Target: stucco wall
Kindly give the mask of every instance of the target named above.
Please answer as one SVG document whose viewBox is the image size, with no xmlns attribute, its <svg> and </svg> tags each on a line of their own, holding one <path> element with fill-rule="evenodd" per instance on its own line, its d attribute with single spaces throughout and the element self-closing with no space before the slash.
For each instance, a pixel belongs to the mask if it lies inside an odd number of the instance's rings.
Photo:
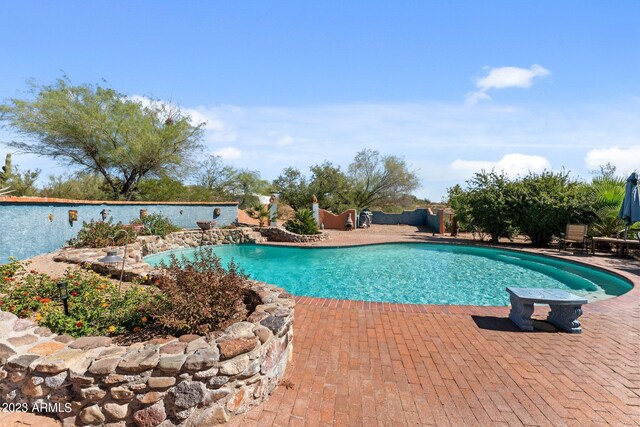
<svg viewBox="0 0 640 427">
<path fill-rule="evenodd" d="M 324 229 L 332 229 L 345 230 L 346 221 L 349 215 L 351 215 L 351 218 L 354 223 L 354 228 L 356 227 L 357 213 L 355 209 L 350 209 L 345 211 L 338 215 L 332 213 L 332 212 L 323 209 L 319 209 L 319 219 L 321 224 L 324 224 Z"/>
<path fill-rule="evenodd" d="M 372 211 L 372 224 L 392 225 L 396 225 L 400 224 L 404 225 L 421 226 L 428 226 L 437 233 L 441 234 L 444 233 L 444 222 L 443 211 L 439 210 L 436 215 L 428 208 L 419 208 L 412 211 L 404 211 L 401 213 L 387 213 L 380 211 Z"/>
<path fill-rule="evenodd" d="M 176 225 L 186 228 L 195 228 L 197 220 L 215 220 L 218 226 L 230 225 L 238 220 L 237 203 L 169 203 L 151 202 L 139 203 L 135 202 L 79 201 L 56 199 L 30 198 L 0 197 L 0 263 L 8 262 L 9 255 L 21 259 L 52 251 L 62 246 L 70 239 L 76 236 L 84 221 L 97 220 L 101 219 L 100 212 L 104 209 L 110 210 L 109 215 L 117 222 L 129 223 L 132 219 L 139 218 L 141 209 L 146 209 L 148 214 L 160 213 L 170 218 Z M 69 224 L 68 210 L 78 210 L 78 221 Z M 221 214 L 214 218 L 214 208 L 221 208 Z M 53 220 L 48 218 L 53 213 Z"/>
</svg>

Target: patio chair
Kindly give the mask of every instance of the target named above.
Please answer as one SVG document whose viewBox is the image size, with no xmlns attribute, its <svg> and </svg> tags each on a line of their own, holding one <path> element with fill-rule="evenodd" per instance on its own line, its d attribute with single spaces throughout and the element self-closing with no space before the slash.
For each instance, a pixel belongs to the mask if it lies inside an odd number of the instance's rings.
<svg viewBox="0 0 640 427">
<path fill-rule="evenodd" d="M 580 245 L 581 253 L 583 253 L 587 245 L 587 239 L 588 225 L 584 224 L 568 224 L 566 229 L 566 233 L 561 233 L 560 237 L 559 242 L 558 250 L 566 249 L 567 244 L 571 243 Z"/>
</svg>

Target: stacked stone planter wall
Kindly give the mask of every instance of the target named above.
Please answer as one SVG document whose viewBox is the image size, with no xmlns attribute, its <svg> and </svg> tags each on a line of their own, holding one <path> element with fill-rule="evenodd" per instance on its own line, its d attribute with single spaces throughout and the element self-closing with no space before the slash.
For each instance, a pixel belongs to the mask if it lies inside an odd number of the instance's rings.
<svg viewBox="0 0 640 427">
<path fill-rule="evenodd" d="M 283 228 L 275 227 L 265 227 L 261 228 L 257 227 L 253 229 L 258 232 L 269 241 L 278 242 L 290 242 L 294 243 L 315 242 L 326 240 L 329 236 L 325 233 L 321 233 L 313 235 L 300 235 L 289 231 Z"/>
<path fill-rule="evenodd" d="M 207 336 L 185 335 L 178 338 L 160 338 L 127 346 L 114 345 L 109 337 L 87 337 L 75 339 L 68 336 L 58 336 L 28 320 L 18 319 L 12 314 L 0 311 L 0 400 L 17 408 L 47 408 L 43 412 L 56 412 L 65 425 L 154 426 L 208 426 L 222 423 L 266 399 L 282 378 L 292 350 L 294 299 L 280 288 L 252 281 L 251 288 L 262 302 L 247 320 Z"/>
</svg>

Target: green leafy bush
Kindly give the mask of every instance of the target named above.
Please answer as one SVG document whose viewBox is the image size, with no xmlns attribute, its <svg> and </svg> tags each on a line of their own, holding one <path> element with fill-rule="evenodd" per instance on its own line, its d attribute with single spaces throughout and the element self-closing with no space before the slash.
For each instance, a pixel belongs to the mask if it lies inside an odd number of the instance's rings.
<svg viewBox="0 0 640 427">
<path fill-rule="evenodd" d="M 82 227 L 76 238 L 69 241 L 69 244 L 76 247 L 91 247 L 98 248 L 112 245 L 121 246 L 126 243 L 130 244 L 134 242 L 137 234 L 120 222 L 114 223 L 112 217 L 107 221 L 94 221 L 93 219 L 88 223 L 83 221 Z M 115 241 L 111 238 L 116 235 Z M 119 232 L 124 229 L 126 232 Z"/>
<path fill-rule="evenodd" d="M 181 230 L 181 228 L 177 226 L 167 217 L 159 213 L 148 214 L 145 218 L 131 220 L 131 224 L 136 225 L 142 225 L 144 229 L 138 234 L 143 235 L 157 235 L 163 237 L 170 233 Z"/>
<path fill-rule="evenodd" d="M 245 303 L 248 293 L 246 284 L 248 277 L 232 261 L 225 270 L 219 258 L 209 249 L 200 249 L 195 252 L 193 261 L 184 257 L 178 258 L 172 255 L 168 265 L 161 264 L 165 272 L 155 282 L 162 294 L 162 299 L 154 306 L 153 317 L 163 326 L 179 333 L 194 333 L 203 334 L 223 328 L 230 324 L 245 318 L 247 314 L 247 307 Z"/>
<path fill-rule="evenodd" d="M 20 265 L 9 263 L 11 269 L 16 271 L 0 283 L 0 309 L 11 312 L 22 318 L 31 318 L 41 325 L 49 328 L 55 333 L 75 336 L 120 334 L 143 327 L 150 323 L 150 318 L 144 307 L 154 306 L 153 301 L 158 297 L 152 292 L 137 285 L 121 292 L 116 285 L 93 272 L 83 269 L 67 270 L 63 279 L 55 281 L 45 274 L 39 274 L 34 271 L 28 272 Z M 60 280 L 67 281 L 69 295 L 68 304 L 70 316 L 65 316 L 57 285 Z"/>
<path fill-rule="evenodd" d="M 312 211 L 305 209 L 299 209 L 295 214 L 294 218 L 285 222 L 284 226 L 286 230 L 297 234 L 306 235 L 319 234 L 318 226 L 313 215 Z"/>
</svg>

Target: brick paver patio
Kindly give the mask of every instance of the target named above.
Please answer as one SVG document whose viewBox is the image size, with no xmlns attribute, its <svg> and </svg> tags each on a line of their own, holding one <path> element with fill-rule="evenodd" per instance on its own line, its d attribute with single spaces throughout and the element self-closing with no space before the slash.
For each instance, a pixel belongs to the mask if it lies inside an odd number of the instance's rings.
<svg viewBox="0 0 640 427">
<path fill-rule="evenodd" d="M 624 296 L 585 306 L 582 320 L 584 332 L 580 334 L 553 332 L 520 332 L 507 318 L 509 307 L 433 306 L 357 302 L 298 297 L 295 322 L 294 357 L 286 375 L 290 383 L 277 389 L 268 401 L 231 424 L 241 426 L 296 426 L 335 425 L 353 426 L 434 425 L 539 425 L 543 426 L 640 425 L 640 263 L 601 256 L 580 257 L 564 251 L 562 257 L 579 258 L 590 263 L 617 267 L 619 272 L 634 282 L 635 288 Z M 327 245 L 339 243 L 366 243 L 365 234 L 355 235 L 330 240 Z M 533 318 L 543 319 L 546 315 L 545 307 L 538 307 Z M 410 233 L 391 240 L 414 240 Z M 374 233 L 375 241 L 387 240 Z M 541 251 L 556 255 L 556 251 Z"/>
<path fill-rule="evenodd" d="M 640 262 L 604 256 L 579 256 L 567 251 L 535 250 L 548 254 L 613 268 L 634 283 L 634 289 L 623 296 L 584 306 L 583 334 L 552 332 L 520 332 L 507 318 L 509 307 L 435 306 L 360 302 L 297 297 L 294 327 L 294 354 L 284 381 L 267 402 L 231 422 L 233 426 L 310 426 L 321 425 L 352 426 L 439 425 L 538 425 L 544 426 L 640 425 Z M 389 226 L 351 232 L 331 232 L 331 240 L 321 244 L 334 245 L 433 240 L 439 237 L 405 226 Z M 47 425 L 42 417 L 15 414 L 4 418 L 0 414 L 0 425 Z M 537 307 L 534 318 L 543 319 L 546 315 L 545 307 Z"/>
</svg>

